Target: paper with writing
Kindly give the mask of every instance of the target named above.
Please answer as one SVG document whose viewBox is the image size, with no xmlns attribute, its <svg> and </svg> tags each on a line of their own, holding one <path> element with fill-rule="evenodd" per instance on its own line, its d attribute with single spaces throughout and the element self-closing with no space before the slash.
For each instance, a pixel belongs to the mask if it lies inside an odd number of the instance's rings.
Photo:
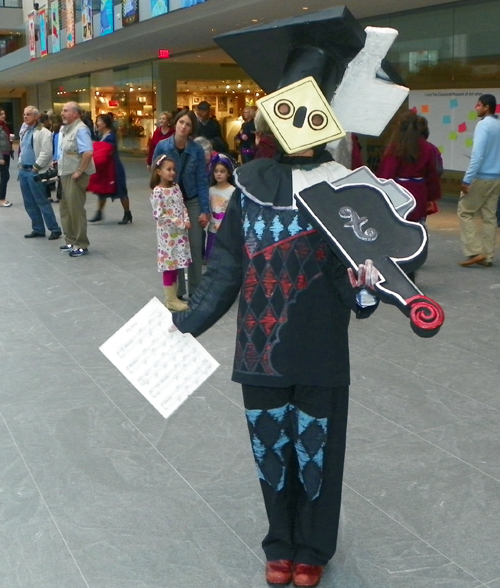
<svg viewBox="0 0 500 588">
<path fill-rule="evenodd" d="M 192 335 L 182 333 L 178 331 L 169 332 L 169 328 L 172 324 L 172 315 L 157 298 L 154 298 L 101 346 L 100 350 L 155 408 L 167 419 L 217 368 L 219 364 Z"/>
</svg>

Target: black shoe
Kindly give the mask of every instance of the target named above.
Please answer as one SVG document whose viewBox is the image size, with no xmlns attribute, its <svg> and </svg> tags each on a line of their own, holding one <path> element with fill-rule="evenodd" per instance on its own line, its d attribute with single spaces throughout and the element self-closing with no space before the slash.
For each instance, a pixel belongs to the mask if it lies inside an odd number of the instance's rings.
<svg viewBox="0 0 500 588">
<path fill-rule="evenodd" d="M 74 247 L 73 246 L 72 244 L 67 244 L 59 247 L 60 251 L 64 252 L 68 252 L 72 251 Z"/>
<path fill-rule="evenodd" d="M 104 218 L 103 217 L 102 211 L 99 210 L 98 209 L 92 219 L 91 219 L 88 221 L 92 223 L 100 221 Z"/>
<path fill-rule="evenodd" d="M 117 223 L 120 225 L 125 225 L 129 222 L 132 223 L 132 215 L 130 211 L 125 211 L 124 214 L 123 220 Z"/>
<path fill-rule="evenodd" d="M 49 235 L 48 240 L 55 240 L 59 239 L 62 235 L 62 233 L 60 232 L 54 231 Z"/>
<path fill-rule="evenodd" d="M 34 231 L 33 231 L 29 234 L 24 235 L 25 238 L 32 238 L 45 237 L 45 234 L 41 234 Z"/>
</svg>

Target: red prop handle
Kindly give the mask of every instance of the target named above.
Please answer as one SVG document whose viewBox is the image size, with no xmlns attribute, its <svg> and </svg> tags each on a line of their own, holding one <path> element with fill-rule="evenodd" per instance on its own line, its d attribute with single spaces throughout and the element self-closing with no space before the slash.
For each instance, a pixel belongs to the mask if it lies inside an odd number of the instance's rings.
<svg viewBox="0 0 500 588">
<path fill-rule="evenodd" d="M 444 321 L 445 316 L 443 310 L 439 304 L 433 300 L 423 295 L 417 295 L 405 300 L 408 308 L 411 325 L 412 330 L 420 337 L 430 337 L 437 334 Z"/>
</svg>

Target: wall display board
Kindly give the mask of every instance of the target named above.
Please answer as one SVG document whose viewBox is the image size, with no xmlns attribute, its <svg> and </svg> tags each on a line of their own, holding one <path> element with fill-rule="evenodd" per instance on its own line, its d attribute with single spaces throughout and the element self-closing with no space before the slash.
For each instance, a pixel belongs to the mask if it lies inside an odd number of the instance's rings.
<svg viewBox="0 0 500 588">
<path fill-rule="evenodd" d="M 411 91 L 409 95 L 409 108 L 428 119 L 430 134 L 429 141 L 437 146 L 442 154 L 445 170 L 465 171 L 469 165 L 473 142 L 473 133 L 478 120 L 475 109 L 479 97 L 483 94 L 493 94 L 500 102 L 500 88 L 492 89 L 471 89 L 427 90 Z M 500 112 L 500 105 L 496 112 Z"/>
</svg>

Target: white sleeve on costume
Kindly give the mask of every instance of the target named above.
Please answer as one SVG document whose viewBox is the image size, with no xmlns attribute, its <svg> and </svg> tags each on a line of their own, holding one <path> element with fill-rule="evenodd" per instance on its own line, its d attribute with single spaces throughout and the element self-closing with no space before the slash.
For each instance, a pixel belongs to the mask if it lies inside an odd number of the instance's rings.
<svg viewBox="0 0 500 588">
<path fill-rule="evenodd" d="M 410 89 L 376 77 L 381 67 L 381 63 L 398 34 L 396 30 L 390 28 L 366 27 L 367 35 L 364 48 L 359 52 L 349 64 L 342 80 L 331 103 L 331 107 L 338 118 L 344 130 L 367 135 L 379 136 L 382 132 L 408 94 Z"/>
<path fill-rule="evenodd" d="M 309 187 L 324 181 L 333 184 L 335 181 L 348 175 L 351 171 L 344 166 L 336 162 L 333 161 L 322 164 L 319 166 L 310 170 L 300 169 L 293 169 L 292 174 L 292 187 L 294 195 Z M 295 199 L 292 206 L 296 209 Z"/>
</svg>

